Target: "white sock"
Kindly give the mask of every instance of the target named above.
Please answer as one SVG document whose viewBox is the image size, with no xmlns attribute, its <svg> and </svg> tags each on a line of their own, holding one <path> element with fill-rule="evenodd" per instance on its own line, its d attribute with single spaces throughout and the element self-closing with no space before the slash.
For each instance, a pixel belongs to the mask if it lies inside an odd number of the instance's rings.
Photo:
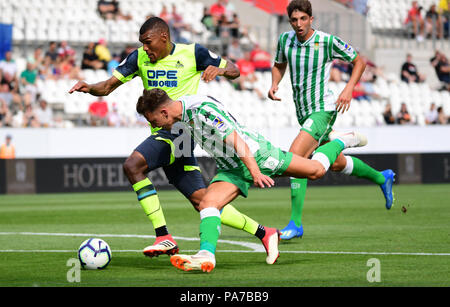
<svg viewBox="0 0 450 307">
<path fill-rule="evenodd" d="M 322 164 L 325 169 L 325 171 L 329 171 L 328 170 L 330 166 L 330 162 L 327 156 L 324 154 L 320 152 L 319 153 L 315 153 L 311 159 L 311 160 L 315 160 Z"/>
<path fill-rule="evenodd" d="M 352 160 L 351 156 L 344 156 L 346 159 L 346 165 L 342 171 L 340 172 L 347 175 L 351 175 L 353 170 L 353 158 Z"/>
<path fill-rule="evenodd" d="M 220 218 L 220 211 L 216 208 L 212 207 L 208 207 L 200 211 L 200 218 L 203 219 L 207 217 L 209 217 L 216 216 Z"/>
</svg>

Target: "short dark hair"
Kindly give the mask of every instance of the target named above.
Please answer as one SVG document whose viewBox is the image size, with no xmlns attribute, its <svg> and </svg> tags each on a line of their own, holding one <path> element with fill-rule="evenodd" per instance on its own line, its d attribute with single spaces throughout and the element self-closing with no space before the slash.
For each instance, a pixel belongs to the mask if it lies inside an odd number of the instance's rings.
<svg viewBox="0 0 450 307">
<path fill-rule="evenodd" d="M 144 89 L 142 96 L 140 96 L 136 105 L 136 109 L 139 114 L 144 115 L 146 111 L 153 112 L 158 108 L 166 103 L 170 98 L 164 90 L 157 88 L 149 90 Z"/>
<path fill-rule="evenodd" d="M 312 8 L 311 4 L 309 0 L 292 0 L 287 7 L 288 18 L 289 17 L 290 18 L 293 12 L 296 10 L 303 12 L 307 14 L 311 17 L 312 15 Z"/>
<path fill-rule="evenodd" d="M 158 17 L 149 17 L 144 23 L 141 27 L 139 33 L 141 36 L 145 33 L 150 30 L 157 30 L 161 32 L 164 32 L 170 35 L 170 32 L 168 24 L 162 19 Z"/>
</svg>

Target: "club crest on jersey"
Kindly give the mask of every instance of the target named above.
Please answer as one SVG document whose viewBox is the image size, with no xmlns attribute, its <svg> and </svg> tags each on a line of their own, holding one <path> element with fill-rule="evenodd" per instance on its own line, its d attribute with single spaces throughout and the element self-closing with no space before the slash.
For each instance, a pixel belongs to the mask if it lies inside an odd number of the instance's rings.
<svg viewBox="0 0 450 307">
<path fill-rule="evenodd" d="M 223 128 L 223 127 L 225 124 L 224 120 L 219 117 L 216 116 L 214 120 L 213 121 L 213 126 L 219 129 Z"/>
<path fill-rule="evenodd" d="M 314 50 L 317 50 L 315 51 L 319 50 L 319 44 L 317 41 L 314 45 Z"/>
</svg>

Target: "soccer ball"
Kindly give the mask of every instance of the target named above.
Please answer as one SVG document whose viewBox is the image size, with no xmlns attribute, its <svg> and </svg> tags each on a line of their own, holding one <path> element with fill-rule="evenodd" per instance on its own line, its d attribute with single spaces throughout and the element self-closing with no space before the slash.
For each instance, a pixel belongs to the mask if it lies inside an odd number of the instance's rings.
<svg viewBox="0 0 450 307">
<path fill-rule="evenodd" d="M 80 246 L 78 252 L 78 257 L 83 268 L 92 270 L 97 269 L 105 269 L 111 260 L 112 254 L 110 248 L 106 242 L 101 239 L 97 238 L 91 238 L 84 241 Z"/>
</svg>

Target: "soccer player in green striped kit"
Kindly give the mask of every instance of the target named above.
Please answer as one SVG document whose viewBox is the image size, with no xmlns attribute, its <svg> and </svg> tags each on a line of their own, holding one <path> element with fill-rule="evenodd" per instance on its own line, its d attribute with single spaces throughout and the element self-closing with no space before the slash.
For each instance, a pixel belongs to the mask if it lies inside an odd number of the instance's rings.
<svg viewBox="0 0 450 307">
<path fill-rule="evenodd" d="M 313 17 L 311 3 L 307 0 L 294 0 L 289 3 L 287 10 L 289 21 L 293 30 L 280 34 L 274 65 L 272 69 L 272 84 L 267 97 L 273 100 L 282 100 L 275 95 L 288 66 L 298 121 L 302 128 L 300 132 L 291 145 L 289 151 L 306 158 L 310 157 L 316 148 L 328 140 L 338 112 L 344 112 L 349 109 L 354 87 L 358 83 L 365 68 L 365 63 L 351 46 L 337 37 L 312 28 Z M 385 207 L 390 210 L 393 202 L 392 186 L 395 174 L 392 170 L 377 171 L 356 157 L 347 156 L 341 153 L 331 167 L 331 170 L 353 176 L 365 178 L 380 186 L 386 200 Z M 307 184 L 307 178 L 301 179 L 291 178 L 291 218 L 289 223 L 282 231 L 281 239 L 287 240 L 303 236 L 302 213 Z M 336 100 L 332 91 L 328 89 L 328 82 L 333 59 L 339 59 L 353 63 L 353 70 L 349 81 Z"/>
<path fill-rule="evenodd" d="M 149 91 L 144 90 L 143 96 L 139 98 L 136 108 L 153 126 L 157 126 L 169 131 L 173 129 L 175 123 L 182 123 L 195 140 L 198 145 L 214 158 L 218 169 L 198 207 L 200 212 L 200 251 L 194 255 L 175 255 L 171 257 L 171 264 L 184 271 L 199 270 L 210 273 L 216 266 L 215 252 L 221 229 L 221 219 L 220 210 L 240 195 L 247 197 L 250 186 L 254 185 L 261 188 L 274 186 L 274 180 L 270 177 L 283 176 L 292 176 L 298 178 L 306 177 L 314 180 L 322 177 L 333 163 L 341 151 L 346 148 L 363 146 L 368 142 L 364 136 L 355 132 L 348 133 L 337 136 L 330 136 L 330 142 L 319 147 L 311 159 L 307 159 L 289 152 L 284 151 L 274 146 L 260 134 L 247 128 L 239 123 L 221 102 L 210 96 L 197 95 L 183 96 L 176 100 L 170 99 L 166 92 L 161 89 L 153 89 Z M 267 264 L 273 264 L 279 256 L 277 244 L 278 236 L 272 235 L 269 239 L 269 248 L 266 260 Z"/>
</svg>

